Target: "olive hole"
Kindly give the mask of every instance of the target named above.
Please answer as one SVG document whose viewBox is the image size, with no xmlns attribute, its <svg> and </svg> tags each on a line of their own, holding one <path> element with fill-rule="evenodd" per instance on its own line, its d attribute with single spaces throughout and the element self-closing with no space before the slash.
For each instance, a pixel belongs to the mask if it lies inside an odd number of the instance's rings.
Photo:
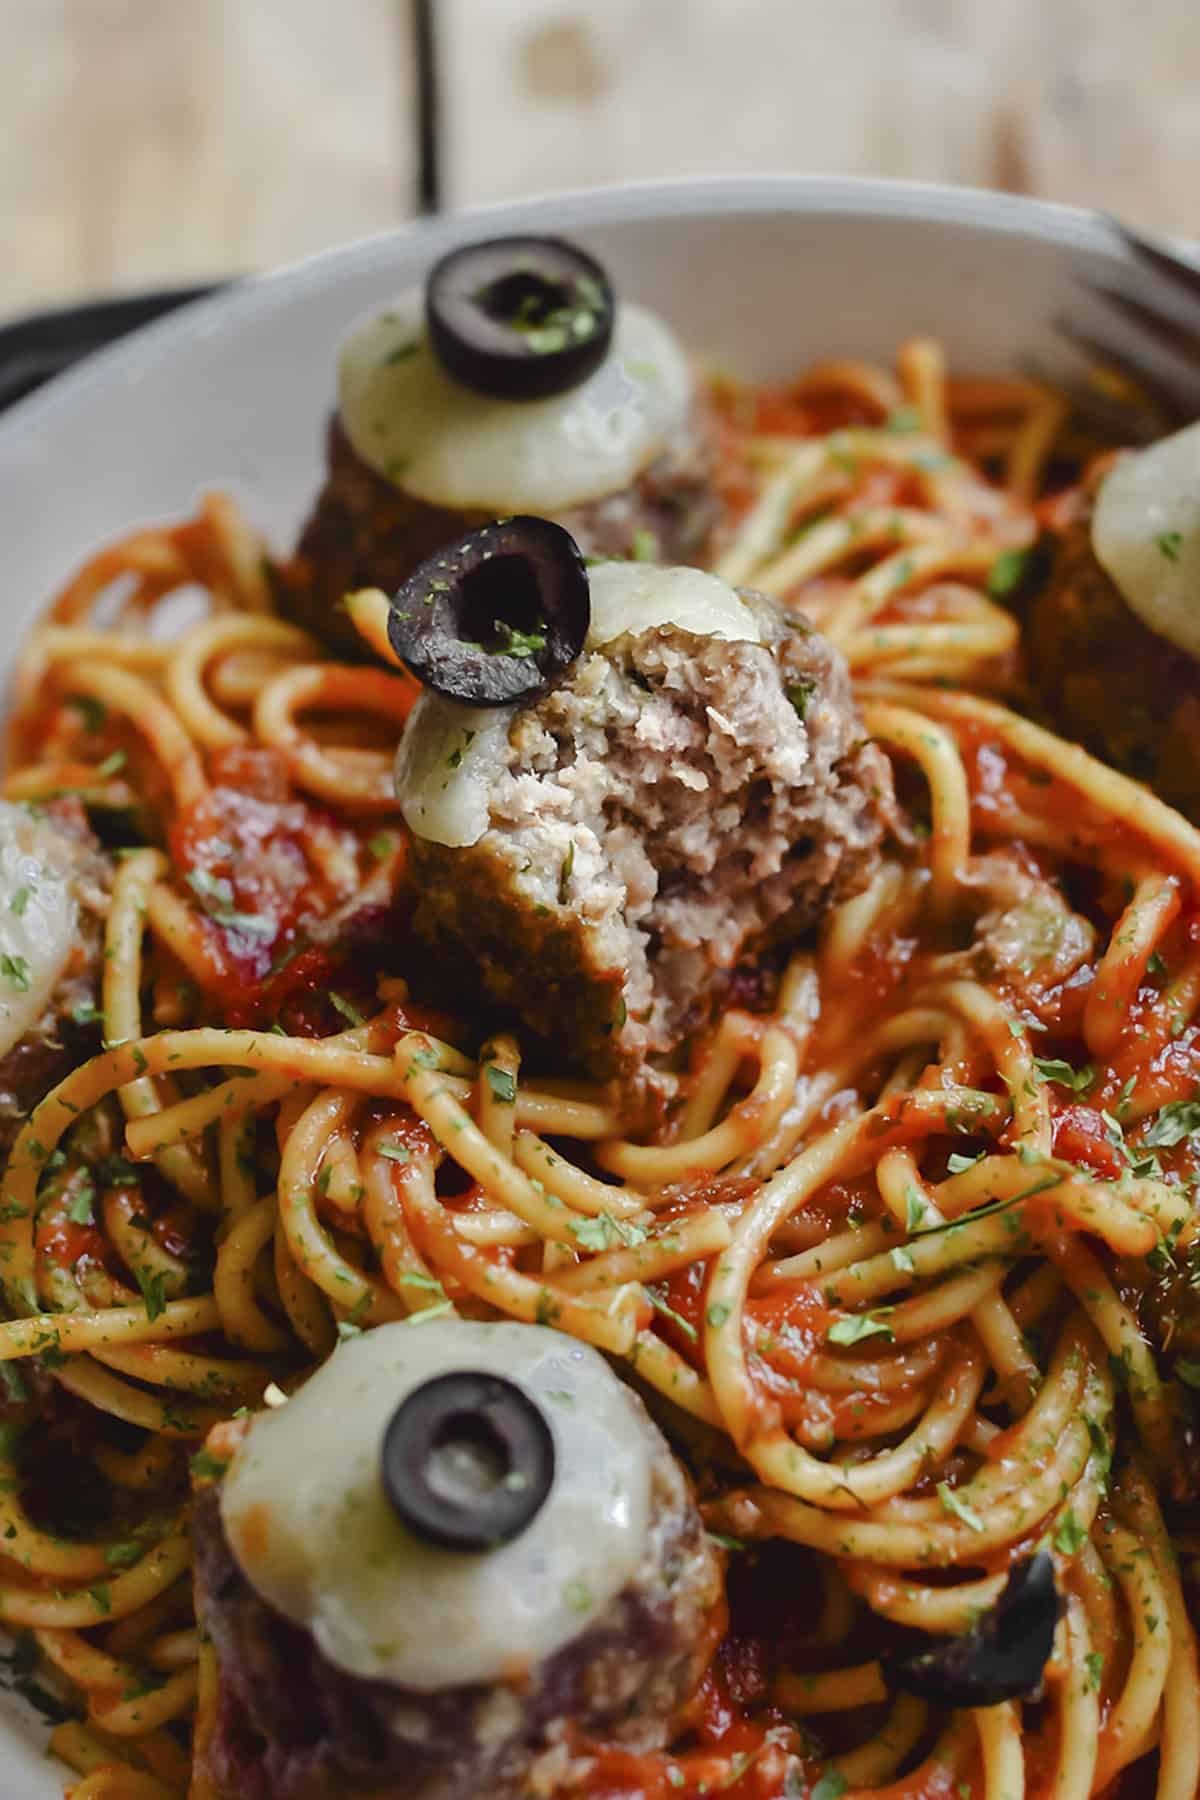
<svg viewBox="0 0 1200 1800">
<path fill-rule="evenodd" d="M 462 574 L 456 597 L 458 635 L 462 641 L 478 644 L 491 653 L 506 653 L 523 644 L 525 654 L 535 654 L 544 644 L 546 629 L 540 585 L 526 555 L 497 555 Z M 527 641 L 540 638 L 541 644 Z"/>
<path fill-rule="evenodd" d="M 551 315 L 570 305 L 573 295 L 566 284 L 553 281 L 527 268 L 511 272 L 484 287 L 477 296 L 477 302 L 488 316 L 497 322 L 536 327 L 545 323 Z"/>
<path fill-rule="evenodd" d="M 506 1484 L 511 1472 L 511 1458 L 508 1444 L 487 1417 L 477 1412 L 463 1411 L 449 1415 L 442 1423 L 432 1444 L 425 1471 L 429 1487 L 439 1499 L 456 1506 L 478 1502 Z"/>
</svg>

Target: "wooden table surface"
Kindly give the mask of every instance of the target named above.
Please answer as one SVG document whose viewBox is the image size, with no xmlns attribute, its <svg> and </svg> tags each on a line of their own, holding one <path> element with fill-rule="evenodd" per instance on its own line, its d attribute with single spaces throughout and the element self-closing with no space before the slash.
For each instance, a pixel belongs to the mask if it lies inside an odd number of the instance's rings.
<svg viewBox="0 0 1200 1800">
<path fill-rule="evenodd" d="M 443 98 L 442 164 L 447 205 L 641 177 L 754 170 L 888 174 L 995 186 L 1112 208 L 1147 228 L 1200 232 L 1200 0 L 846 0 L 470 0 L 434 0 Z M 264 267 L 411 218 L 417 205 L 413 14 L 409 0 L 0 0 L 0 315 L 92 295 Z"/>
</svg>

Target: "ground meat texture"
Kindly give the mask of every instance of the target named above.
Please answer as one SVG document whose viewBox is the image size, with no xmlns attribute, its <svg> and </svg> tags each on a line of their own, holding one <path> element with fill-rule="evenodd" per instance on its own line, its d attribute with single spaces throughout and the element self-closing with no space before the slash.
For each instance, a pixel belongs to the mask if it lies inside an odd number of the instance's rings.
<svg viewBox="0 0 1200 1800">
<path fill-rule="evenodd" d="M 661 1443 L 653 1465 L 651 1527 L 644 1557 L 634 1577 L 603 1615 L 539 1667 L 510 1683 L 459 1687 L 428 1693 L 349 1675 L 326 1660 L 309 1635 L 264 1602 L 245 1578 L 225 1538 L 215 1485 L 198 1495 L 193 1530 L 198 1611 L 216 1652 L 219 1680 L 215 1720 L 198 1756 L 219 1800 L 455 1800 L 512 1800 L 528 1791 L 552 1793 L 567 1762 L 568 1727 L 647 1750 L 666 1741 L 671 1717 L 689 1696 L 704 1670 L 711 1612 L 721 1595 L 721 1564 L 703 1529 L 686 1477 Z"/>
<path fill-rule="evenodd" d="M 1200 821 L 1200 669 L 1190 657 L 1148 629 L 1127 605 L 1119 589 L 1095 557 L 1090 536 L 1093 490 L 1089 490 L 1060 536 L 1048 585 L 1033 599 L 1025 635 L 1029 678 L 1038 700 L 1052 727 L 1123 771 L 1149 784 L 1161 797 L 1194 820 Z"/>
<path fill-rule="evenodd" d="M 1095 953 L 1095 931 L 1089 922 L 1071 909 L 1059 889 L 1019 853 L 1007 849 L 994 851 L 972 858 L 964 877 L 964 896 L 982 909 L 976 921 L 971 948 L 961 957 L 964 974 L 989 982 L 1000 981 L 1027 996 L 1065 981 Z"/>
<path fill-rule="evenodd" d="M 69 864 L 69 884 L 77 906 L 78 927 L 73 949 L 46 1006 L 34 1024 L 0 1060 L 0 1165 L 6 1162 L 19 1129 L 42 1098 L 72 1069 L 100 1048 L 100 1029 L 98 1013 L 104 926 L 111 883 L 112 863 L 95 838 L 78 803 L 68 800 L 50 803 L 42 827 L 55 837 L 59 862 Z"/>
<path fill-rule="evenodd" d="M 365 654 L 363 642 L 339 604 L 347 592 L 371 585 L 392 594 L 419 563 L 467 531 L 489 521 L 487 511 L 462 511 L 435 505 L 406 493 L 359 458 L 335 415 L 328 430 L 328 476 L 301 535 L 294 560 L 277 574 L 277 596 L 281 611 L 346 656 L 357 659 Z M 641 555 L 672 564 L 700 561 L 719 513 L 713 482 L 715 462 L 712 438 L 699 414 L 689 427 L 653 461 L 630 487 L 555 515 L 576 539 L 585 555 L 612 558 Z"/>
<path fill-rule="evenodd" d="M 577 1070 L 599 1079 L 641 1077 L 645 1057 L 667 1053 L 703 1024 L 740 960 L 768 944 L 792 938 L 869 878 L 892 802 L 890 765 L 862 731 L 842 658 L 807 625 L 755 596 L 764 642 L 730 641 L 667 627 L 627 636 L 581 659 L 569 678 L 517 717 L 489 798 L 490 829 L 470 848 L 448 848 L 416 837 L 412 852 L 416 930 L 433 951 L 430 966 L 480 982 L 500 1012 L 514 1014 Z"/>
</svg>

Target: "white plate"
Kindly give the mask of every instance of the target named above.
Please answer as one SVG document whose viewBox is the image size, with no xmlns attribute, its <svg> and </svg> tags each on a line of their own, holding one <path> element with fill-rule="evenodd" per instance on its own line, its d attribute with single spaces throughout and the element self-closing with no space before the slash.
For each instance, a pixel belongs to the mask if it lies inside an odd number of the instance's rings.
<svg viewBox="0 0 1200 1800">
<path fill-rule="evenodd" d="M 687 342 L 754 376 L 787 374 L 816 354 L 888 355 L 902 336 L 920 330 L 942 338 L 956 367 L 1009 372 L 1027 356 L 1062 365 L 1054 317 L 1087 315 L 1076 278 L 1119 276 L 1130 264 L 1115 234 L 1097 216 L 1015 198 L 913 184 L 782 177 L 655 184 L 542 199 L 461 215 L 367 240 L 189 307 L 96 357 L 0 419 L 0 541 L 3 545 L 2 680 L 21 635 L 53 589 L 92 547 L 134 526 L 186 514 L 206 487 L 231 488 L 277 545 L 290 542 L 320 476 L 323 428 L 333 392 L 334 347 L 348 322 L 420 276 L 432 258 L 456 241 L 514 231 L 562 232 L 577 236 L 609 265 L 620 288 L 668 314 Z M 45 1731 L 8 1698 L 0 1709 L 0 1792 L 6 1800 L 58 1800 L 62 1785 L 40 1749 Z"/>
</svg>

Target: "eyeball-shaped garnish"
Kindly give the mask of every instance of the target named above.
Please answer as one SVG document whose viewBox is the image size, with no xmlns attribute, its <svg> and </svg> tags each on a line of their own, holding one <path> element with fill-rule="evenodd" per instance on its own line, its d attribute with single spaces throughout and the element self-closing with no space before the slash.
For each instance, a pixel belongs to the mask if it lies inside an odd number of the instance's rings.
<svg viewBox="0 0 1200 1800">
<path fill-rule="evenodd" d="M 355 454 L 399 491 L 429 504 L 491 517 L 520 513 L 551 515 L 612 495 L 629 486 L 687 430 L 696 390 L 684 348 L 664 321 L 633 302 L 618 306 L 607 349 L 585 380 L 542 398 L 506 399 L 481 392 L 449 374 L 428 334 L 424 289 L 414 288 L 397 295 L 385 309 L 358 323 L 344 340 L 339 360 L 339 421 Z"/>
<path fill-rule="evenodd" d="M 476 707 L 495 707 L 524 699 L 540 691 L 573 662 L 583 648 L 590 620 L 589 582 L 582 555 L 568 531 L 548 520 L 520 515 L 473 531 L 420 565 L 394 595 L 388 626 L 391 647 L 425 686 L 444 697 Z"/>
<path fill-rule="evenodd" d="M 390 1419 L 382 1446 L 381 1467 L 384 1490 L 399 1519 L 413 1536 L 448 1549 L 479 1552 L 514 1539 L 532 1523 L 551 1491 L 555 1466 L 554 1435 L 534 1400 L 512 1381 L 482 1372 L 460 1371 L 436 1377 L 410 1392 Z"/>
<path fill-rule="evenodd" d="M 637 1572 L 649 1550 L 655 1437 L 642 1409 L 596 1351 L 553 1330 L 525 1324 L 437 1318 L 421 1325 L 393 1322 L 342 1344 L 286 1404 L 256 1416 L 229 1467 L 219 1496 L 222 1526 L 242 1573 L 263 1601 L 311 1635 L 323 1655 L 345 1673 L 424 1691 L 507 1678 L 513 1670 L 531 1669 L 596 1624 Z M 441 1497 L 440 1542 L 431 1542 L 428 1512 L 412 1527 L 418 1463 L 423 1484 Z M 470 1515 L 477 1526 L 488 1515 L 486 1543 L 444 1541 Z M 539 1502 L 515 1534 L 495 1508 L 528 1505 L 544 1486 Z M 512 1403 L 513 1387 L 523 1396 L 520 1414 Z"/>
<path fill-rule="evenodd" d="M 450 252 L 434 266 L 426 286 L 426 321 L 431 345 L 443 368 L 459 382 L 481 394 L 505 399 L 530 400 L 563 393 L 581 384 L 603 361 L 612 338 L 615 308 L 612 289 L 603 267 L 578 247 L 555 237 L 506 237 L 466 246 Z"/>
</svg>

